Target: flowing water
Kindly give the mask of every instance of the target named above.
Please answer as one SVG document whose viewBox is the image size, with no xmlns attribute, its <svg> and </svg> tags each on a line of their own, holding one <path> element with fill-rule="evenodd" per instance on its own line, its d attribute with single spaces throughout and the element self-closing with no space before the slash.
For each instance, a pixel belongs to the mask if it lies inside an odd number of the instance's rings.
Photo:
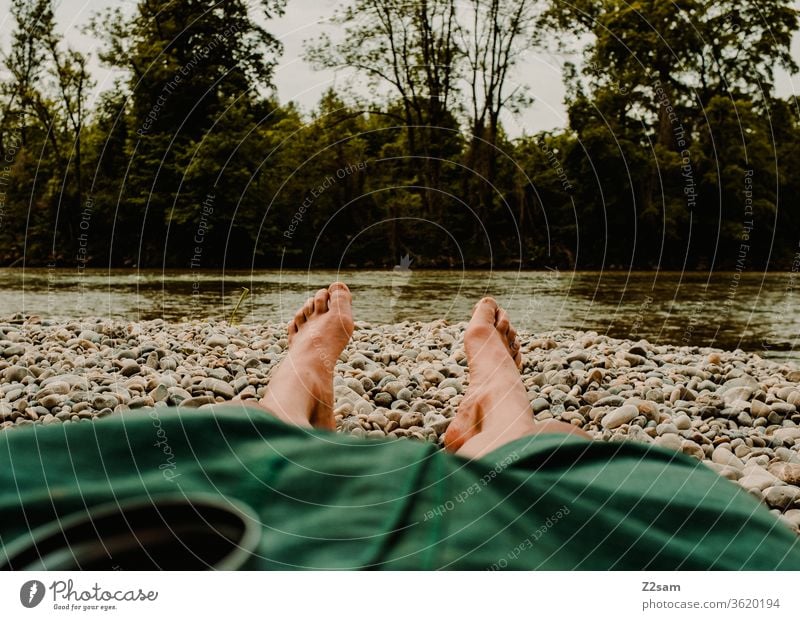
<svg viewBox="0 0 800 620">
<path fill-rule="evenodd" d="M 736 348 L 759 353 L 762 357 L 800 361 L 795 351 L 800 333 L 800 317 L 795 311 L 797 273 L 742 274 L 732 273 L 702 273 L 511 271 L 424 271 L 397 267 L 393 270 L 335 271 L 331 270 L 230 272 L 181 271 L 0 269 L 0 317 L 28 313 L 55 320 L 97 317 L 131 320 L 162 318 L 170 322 L 190 318 L 229 319 L 244 286 L 251 291 L 235 316 L 241 322 L 287 321 L 306 297 L 335 278 L 346 281 L 354 291 L 356 319 L 378 324 L 408 320 L 430 321 L 441 317 L 453 322 L 467 319 L 472 304 L 483 295 L 492 294 L 508 309 L 518 327 L 542 333 L 563 329 L 592 330 L 615 337 L 663 343 Z"/>
</svg>

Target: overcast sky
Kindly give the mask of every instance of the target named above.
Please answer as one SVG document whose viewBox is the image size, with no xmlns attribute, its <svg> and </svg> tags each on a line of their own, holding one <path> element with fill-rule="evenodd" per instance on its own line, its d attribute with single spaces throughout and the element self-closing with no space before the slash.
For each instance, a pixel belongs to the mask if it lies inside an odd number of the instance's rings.
<svg viewBox="0 0 800 620">
<path fill-rule="evenodd" d="M 283 42 L 284 52 L 274 77 L 281 102 L 295 101 L 306 111 L 314 107 L 322 92 L 331 85 L 342 85 L 347 77 L 330 71 L 314 71 L 303 59 L 303 41 L 316 39 L 325 29 L 335 38 L 337 30 L 327 22 L 342 0 L 289 0 L 285 16 L 267 23 L 267 28 Z M 530 87 L 530 92 L 535 98 L 535 103 L 521 115 L 514 117 L 508 115 L 503 119 L 507 130 L 512 136 L 565 126 L 566 119 L 561 68 L 564 58 L 555 53 L 529 53 L 525 63 L 518 68 L 514 78 Z M 96 92 L 109 89 L 115 76 L 110 69 L 100 65 L 94 52 L 98 41 L 80 31 L 97 10 L 112 6 L 135 6 L 135 0 L 60 0 L 57 4 L 57 19 L 59 28 L 72 46 L 92 55 L 92 69 L 97 83 Z M 0 45 L 7 49 L 13 24 L 8 12 L 10 0 L 0 0 Z M 780 71 L 777 80 L 778 95 L 784 96 L 800 90 L 800 79 Z M 800 61 L 800 37 L 795 36 L 793 47 L 794 57 Z"/>
</svg>

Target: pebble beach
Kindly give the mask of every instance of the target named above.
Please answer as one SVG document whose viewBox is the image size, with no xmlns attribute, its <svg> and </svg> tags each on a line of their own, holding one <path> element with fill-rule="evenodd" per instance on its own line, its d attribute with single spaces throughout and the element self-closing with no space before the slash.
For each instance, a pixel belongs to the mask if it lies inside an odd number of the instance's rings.
<svg viewBox="0 0 800 620">
<path fill-rule="evenodd" d="M 637 441 L 685 453 L 752 493 L 789 526 L 800 534 L 800 370 L 791 365 L 765 360 L 752 353 L 618 340 L 593 332 L 559 331 L 542 334 L 520 333 L 524 362 L 522 373 L 536 420 L 558 419 L 585 429 L 596 441 Z M 122 322 L 103 319 L 59 322 L 18 315 L 0 320 L 0 432 L 13 432 L 21 426 L 86 423 L 127 411 L 177 405 L 196 408 L 233 399 L 258 399 L 266 389 L 271 369 L 282 359 L 287 345 L 285 325 L 233 325 L 223 322 Z M 335 415 L 339 432 L 370 438 L 394 437 L 440 444 L 469 383 L 462 336 L 466 324 L 441 322 L 376 325 L 357 322 L 353 338 L 337 363 L 335 377 Z"/>
</svg>

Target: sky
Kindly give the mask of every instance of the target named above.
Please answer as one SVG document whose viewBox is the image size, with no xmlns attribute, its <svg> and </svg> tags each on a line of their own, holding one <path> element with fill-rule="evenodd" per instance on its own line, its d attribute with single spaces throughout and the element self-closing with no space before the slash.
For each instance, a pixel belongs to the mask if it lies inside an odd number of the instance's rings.
<svg viewBox="0 0 800 620">
<path fill-rule="evenodd" d="M 303 59 L 304 41 L 317 39 L 324 32 L 328 31 L 335 40 L 338 28 L 328 22 L 342 0 L 289 0 L 285 15 L 265 24 L 269 31 L 282 41 L 284 50 L 274 77 L 278 95 L 283 104 L 293 100 L 305 111 L 311 110 L 328 87 L 347 85 L 348 76 L 334 71 L 316 71 Z M 515 82 L 525 84 L 535 100 L 532 106 L 518 115 L 506 114 L 502 121 L 507 131 L 512 137 L 563 127 L 567 123 L 562 76 L 562 67 L 566 57 L 553 52 L 537 51 L 529 53 L 512 77 Z M 116 76 L 110 68 L 101 65 L 96 57 L 97 39 L 81 31 L 94 13 L 111 6 L 134 7 L 136 0 L 58 0 L 56 14 L 58 26 L 69 45 L 91 55 L 91 69 L 96 82 L 95 95 L 111 87 Z M 0 0 L 0 48 L 7 49 L 14 24 L 9 15 L 10 0 Z M 778 95 L 784 96 L 800 92 L 800 76 L 778 71 L 776 83 Z M 795 59 L 800 63 L 800 36 L 795 36 L 792 48 Z"/>
</svg>

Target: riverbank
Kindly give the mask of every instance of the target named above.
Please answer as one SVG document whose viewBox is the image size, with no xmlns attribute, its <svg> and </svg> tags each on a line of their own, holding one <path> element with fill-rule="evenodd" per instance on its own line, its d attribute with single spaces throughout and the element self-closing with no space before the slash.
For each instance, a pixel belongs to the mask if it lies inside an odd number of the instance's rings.
<svg viewBox="0 0 800 620">
<path fill-rule="evenodd" d="M 556 418 L 581 427 L 599 441 L 637 441 L 680 451 L 697 459 L 758 497 L 800 533 L 800 369 L 739 351 L 663 345 L 614 339 L 593 332 L 559 331 L 545 335 L 521 332 L 525 361 L 523 376 L 537 420 Z M 86 423 L 125 411 L 173 405 L 196 407 L 233 398 L 254 399 L 264 394 L 271 368 L 282 358 L 286 345 L 285 325 L 232 325 L 222 322 L 117 322 L 102 320 L 44 324 L 37 318 L 0 321 L 0 428 L 7 432 L 29 424 Z M 440 321 L 426 324 L 407 322 L 378 326 L 358 322 L 354 337 L 337 364 L 335 412 L 339 431 L 368 438 L 399 437 L 439 444 L 469 383 L 462 343 L 464 323 L 450 325 Z"/>
</svg>

